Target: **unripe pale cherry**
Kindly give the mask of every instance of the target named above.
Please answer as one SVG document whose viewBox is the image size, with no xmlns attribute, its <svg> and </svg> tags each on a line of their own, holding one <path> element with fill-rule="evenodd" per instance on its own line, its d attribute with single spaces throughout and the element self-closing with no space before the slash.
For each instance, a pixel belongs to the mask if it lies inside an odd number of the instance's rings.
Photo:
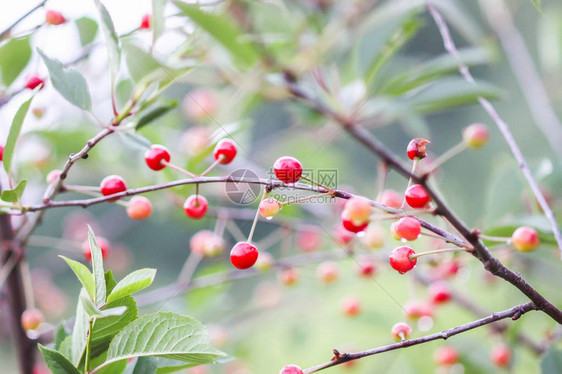
<svg viewBox="0 0 562 374">
<path fill-rule="evenodd" d="M 274 198 L 270 197 L 261 201 L 259 207 L 259 214 L 266 218 L 272 217 L 278 214 L 281 208 L 281 205 L 279 201 Z"/>
<path fill-rule="evenodd" d="M 201 121 L 205 119 L 209 119 L 216 113 L 218 105 L 217 104 L 217 99 L 214 93 L 205 89 L 197 89 L 192 91 L 184 97 L 182 104 L 182 109 L 185 116 L 194 121 Z"/>
<path fill-rule="evenodd" d="M 103 237 L 97 235 L 96 239 L 97 243 L 100 248 L 103 260 L 104 259 L 105 260 L 109 254 L 111 249 L 109 241 Z M 85 260 L 90 261 L 92 260 L 91 249 L 90 244 L 88 239 L 82 243 L 82 252 L 85 259 Z"/>
<path fill-rule="evenodd" d="M 375 260 L 369 257 L 360 257 L 358 261 L 358 272 L 360 276 L 365 277 L 372 277 L 376 270 Z"/>
<path fill-rule="evenodd" d="M 100 186 L 100 190 L 103 196 L 107 196 L 126 191 L 127 187 L 123 178 L 119 176 L 115 175 L 111 175 L 106 177 L 101 181 Z M 114 198 L 107 201 L 113 202 L 120 198 Z"/>
<path fill-rule="evenodd" d="M 347 230 L 351 232 L 356 233 L 364 231 L 368 226 L 369 222 L 360 223 L 356 223 L 356 221 L 351 220 L 351 219 L 348 214 L 347 210 L 344 210 L 341 215 L 342 222 L 342 226 Z"/>
<path fill-rule="evenodd" d="M 436 365 L 445 366 L 451 366 L 455 364 L 459 361 L 459 355 L 457 351 L 454 347 L 450 346 L 443 346 L 438 349 L 435 353 L 434 357 Z"/>
<path fill-rule="evenodd" d="M 357 297 L 353 296 L 348 296 L 342 300 L 342 304 L 341 307 L 344 314 L 350 317 L 354 317 L 358 315 L 361 311 L 361 302 Z"/>
<path fill-rule="evenodd" d="M 299 231 L 296 236 L 296 240 L 297 246 L 301 248 L 304 252 L 309 252 L 317 250 L 320 246 L 322 241 L 322 237 L 320 233 L 316 228 L 312 227 L 308 227 Z"/>
<path fill-rule="evenodd" d="M 411 334 L 412 330 L 410 326 L 407 324 L 403 322 L 399 322 L 394 325 L 391 330 L 391 334 L 394 340 L 399 341 L 405 340 L 409 338 Z"/>
<path fill-rule="evenodd" d="M 44 80 L 38 76 L 36 75 L 32 75 L 34 76 L 31 76 L 27 79 L 25 87 L 32 90 L 39 86 L 43 86 L 44 84 Z"/>
<path fill-rule="evenodd" d="M 45 21 L 47 24 L 54 25 L 60 25 L 66 22 L 65 18 L 60 12 L 52 10 L 47 10 L 45 17 Z"/>
<path fill-rule="evenodd" d="M 417 320 L 422 317 L 433 317 L 433 306 L 429 302 L 418 300 L 413 300 L 404 304 L 404 313 L 406 317 L 413 320 Z"/>
<path fill-rule="evenodd" d="M 208 208 L 208 204 L 207 200 L 204 196 L 200 195 L 190 195 L 186 200 L 183 206 L 185 214 L 189 217 L 195 219 L 200 219 L 204 217 Z"/>
<path fill-rule="evenodd" d="M 515 248 L 519 251 L 523 252 L 527 252 L 535 250 L 540 244 L 540 239 L 537 232 L 532 228 L 523 226 L 518 228 L 513 232 L 512 237 L 512 243 Z"/>
<path fill-rule="evenodd" d="M 297 269 L 293 267 L 286 267 L 288 268 L 281 269 L 278 273 L 278 278 L 281 283 L 287 286 L 290 286 L 295 284 L 299 281 L 300 277 L 300 275 Z"/>
<path fill-rule="evenodd" d="M 370 224 L 364 232 L 364 234 L 361 238 L 361 242 L 366 249 L 372 249 L 370 250 L 379 249 L 384 245 L 385 237 L 384 231 L 381 226 L 374 224 Z"/>
<path fill-rule="evenodd" d="M 261 251 L 263 252 L 259 252 L 258 258 L 255 264 L 256 268 L 262 271 L 269 270 L 273 266 L 274 262 L 274 257 L 270 254 L 272 253 Z"/>
<path fill-rule="evenodd" d="M 49 172 L 46 178 L 47 183 L 49 184 L 53 183 L 58 180 L 62 172 L 61 170 L 56 169 Z"/>
<path fill-rule="evenodd" d="M 201 230 L 192 236 L 190 243 L 190 248 L 191 252 L 195 253 L 201 256 L 211 257 L 221 252 L 224 248 L 224 240 L 218 235 L 211 231 L 207 230 Z"/>
<path fill-rule="evenodd" d="M 149 168 L 153 170 L 158 171 L 163 169 L 167 166 L 162 161 L 169 162 L 171 158 L 170 154 L 167 148 L 161 145 L 152 145 L 150 149 L 145 152 L 144 157 L 146 163 Z"/>
<path fill-rule="evenodd" d="M 344 227 L 342 223 L 334 228 L 334 233 L 333 231 L 335 241 L 340 245 L 344 246 L 350 243 L 354 237 L 355 235 Z"/>
<path fill-rule="evenodd" d="M 301 163 L 296 158 L 289 156 L 283 156 L 276 160 L 273 166 L 274 172 L 276 176 L 281 182 L 289 184 L 297 182 L 301 177 L 303 168 Z"/>
<path fill-rule="evenodd" d="M 141 22 L 141 26 L 140 24 L 139 29 L 149 29 L 151 26 L 151 18 L 152 18 L 150 14 L 144 14 L 142 17 Z"/>
<path fill-rule="evenodd" d="M 475 123 L 470 125 L 463 130 L 463 140 L 469 148 L 477 148 L 481 147 L 487 143 L 489 136 L 489 131 L 487 126 L 481 123 Z"/>
<path fill-rule="evenodd" d="M 424 208 L 431 200 L 431 198 L 427 192 L 424 187 L 418 184 L 414 184 L 407 189 L 405 193 L 405 198 L 407 203 L 413 208 Z"/>
<path fill-rule="evenodd" d="M 426 149 L 426 145 L 430 143 L 430 141 L 424 138 L 416 138 L 411 140 L 407 147 L 407 155 L 411 160 L 418 159 L 422 159 L 427 157 Z"/>
<path fill-rule="evenodd" d="M 504 368 L 509 366 L 511 362 L 512 356 L 510 348 L 504 344 L 500 344 L 495 346 L 494 346 L 490 354 L 491 360 L 496 366 Z"/>
<path fill-rule="evenodd" d="M 221 139 L 217 144 L 215 148 L 213 154 L 216 161 L 220 159 L 220 163 L 225 165 L 231 163 L 235 157 L 237 153 L 237 148 L 235 144 L 232 140 L 228 139 Z"/>
<path fill-rule="evenodd" d="M 340 270 L 336 263 L 327 261 L 319 264 L 317 268 L 316 274 L 320 281 L 324 283 L 332 283 L 336 281 L 339 276 Z"/>
<path fill-rule="evenodd" d="M 390 227 L 390 233 L 392 237 L 396 240 L 400 241 L 403 238 L 397 234 L 396 229 L 397 221 L 396 221 L 392 223 Z"/>
<path fill-rule="evenodd" d="M 21 324 L 23 329 L 27 331 L 28 330 L 35 330 L 40 324 L 44 322 L 45 319 L 43 314 L 40 310 L 36 309 L 26 309 L 21 316 Z"/>
<path fill-rule="evenodd" d="M 238 242 L 232 249 L 230 253 L 230 258 L 232 265 L 238 269 L 244 270 L 249 268 L 253 266 L 256 262 L 259 254 L 257 248 L 249 243 L 245 242 Z"/>
<path fill-rule="evenodd" d="M 412 217 L 403 217 L 398 220 L 394 226 L 394 230 L 397 235 L 401 238 L 410 241 L 416 240 L 421 233 L 421 226 L 420 222 L 416 219 Z"/>
<path fill-rule="evenodd" d="M 415 254 L 415 251 L 410 247 L 406 246 L 402 246 L 395 249 L 390 253 L 389 260 L 391 266 L 401 274 L 403 274 L 409 271 L 414 268 L 417 262 L 417 258 L 411 259 L 410 260 L 410 256 Z"/>
<path fill-rule="evenodd" d="M 441 304 L 450 301 L 451 297 L 451 292 L 449 287 L 446 282 L 439 281 L 432 283 L 429 287 L 428 292 L 430 297 L 434 304 Z"/>
<path fill-rule="evenodd" d="M 353 221 L 354 224 L 359 225 L 369 221 L 372 211 L 372 207 L 369 201 L 362 197 L 353 197 L 347 201 L 344 210 L 347 214 L 348 218 Z"/>
<path fill-rule="evenodd" d="M 141 196 L 134 196 L 129 202 L 129 204 L 127 208 L 127 212 L 128 216 L 132 219 L 138 220 L 142 220 L 147 218 L 151 215 L 152 209 L 152 205 L 149 199 L 145 197 Z"/>
<path fill-rule="evenodd" d="M 281 370 L 279 374 L 303 374 L 303 371 L 299 366 L 295 365 L 287 365 Z"/>
<path fill-rule="evenodd" d="M 388 189 L 386 190 L 385 190 L 378 196 L 377 201 L 382 204 L 395 209 L 399 209 L 401 207 L 403 200 L 403 196 L 399 193 L 394 190 Z"/>
</svg>

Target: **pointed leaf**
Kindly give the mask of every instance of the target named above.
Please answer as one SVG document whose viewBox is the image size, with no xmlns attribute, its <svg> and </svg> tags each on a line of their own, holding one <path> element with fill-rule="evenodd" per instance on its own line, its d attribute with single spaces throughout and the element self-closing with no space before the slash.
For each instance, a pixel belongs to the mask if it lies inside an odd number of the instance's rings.
<svg viewBox="0 0 562 374">
<path fill-rule="evenodd" d="M 111 71 L 112 79 L 113 83 L 116 77 L 119 70 L 120 62 L 121 58 L 121 54 L 119 46 L 119 40 L 114 28 L 112 20 L 106 8 L 99 0 L 95 0 L 96 5 L 101 19 L 101 27 L 104 37 L 108 52 L 109 65 Z"/>
<path fill-rule="evenodd" d="M 57 330 L 56 334 L 55 335 L 54 346 L 55 350 L 59 350 L 60 347 L 64 340 L 69 336 L 64 327 L 64 324 L 61 324 Z"/>
<path fill-rule="evenodd" d="M 101 250 L 96 240 L 95 235 L 91 227 L 88 226 L 89 230 L 88 235 L 89 243 L 91 251 L 92 265 L 94 279 L 95 291 L 95 296 L 94 300 L 97 307 L 101 307 L 105 303 L 106 295 L 106 285 L 103 264 L 103 259 Z"/>
<path fill-rule="evenodd" d="M 16 113 L 12 122 L 6 143 L 3 153 L 3 162 L 5 171 L 9 174 L 11 170 L 11 166 L 16 143 L 20 135 L 24 120 L 29 108 L 30 104 L 34 97 L 34 95 L 23 103 L 20 107 Z"/>
<path fill-rule="evenodd" d="M 69 266 L 75 274 L 85 289 L 92 300 L 95 299 L 95 292 L 94 279 L 92 274 L 86 266 L 81 263 L 77 261 L 72 260 L 62 255 L 58 257 L 60 257 L 67 262 Z"/>
<path fill-rule="evenodd" d="M 23 178 L 14 189 L 10 190 L 5 190 L 1 192 L 0 198 L 1 200 L 14 203 L 20 200 L 21 197 L 27 184 L 27 180 Z"/>
<path fill-rule="evenodd" d="M 89 316 L 85 311 L 82 303 L 79 299 L 77 306 L 75 316 L 75 320 L 72 334 L 71 343 L 72 341 L 71 348 L 72 352 L 71 359 L 73 364 L 77 366 L 80 362 L 85 350 L 89 325 Z"/>
<path fill-rule="evenodd" d="M 154 109 L 143 115 L 138 121 L 135 128 L 138 130 L 143 127 L 153 122 L 166 114 L 177 106 L 178 102 L 177 100 L 171 100 L 171 101 L 163 103 Z"/>
<path fill-rule="evenodd" d="M 32 53 L 29 36 L 21 39 L 13 38 L 0 47 L 0 61 L 1 83 L 5 86 L 10 86 L 26 67 L 30 60 Z"/>
<path fill-rule="evenodd" d="M 154 45 L 164 30 L 165 17 L 164 16 L 164 11 L 167 1 L 168 0 L 152 0 L 152 23 L 151 21 L 153 36 L 153 40 L 152 44 Z"/>
<path fill-rule="evenodd" d="M 98 30 L 98 25 L 96 21 L 88 17 L 81 17 L 75 21 L 77 27 L 79 32 L 79 36 L 81 45 L 85 46 L 92 42 L 95 38 L 97 34 Z"/>
<path fill-rule="evenodd" d="M 156 269 L 142 269 L 133 272 L 120 281 L 115 287 L 112 291 L 107 298 L 107 302 L 110 303 L 118 300 L 123 297 L 127 296 L 151 285 L 154 279 L 156 273 Z"/>
<path fill-rule="evenodd" d="M 85 311 L 88 315 L 90 318 L 97 317 L 101 316 L 101 312 L 96 306 L 84 288 L 82 288 L 79 296 L 79 300 L 82 304 Z"/>
<path fill-rule="evenodd" d="M 157 366 L 155 362 L 154 363 L 154 358 L 148 357 L 139 357 L 136 363 L 132 374 L 156 374 L 157 372 Z"/>
<path fill-rule="evenodd" d="M 131 41 L 125 42 L 124 40 L 123 46 L 123 50 L 125 54 L 125 60 L 130 74 L 134 81 L 137 82 L 141 80 L 157 69 L 160 69 L 160 65 L 151 54 L 145 51 Z"/>
<path fill-rule="evenodd" d="M 81 374 L 78 370 L 65 356 L 58 352 L 50 349 L 40 344 L 38 346 L 44 358 L 47 365 L 53 374 Z"/>
</svg>

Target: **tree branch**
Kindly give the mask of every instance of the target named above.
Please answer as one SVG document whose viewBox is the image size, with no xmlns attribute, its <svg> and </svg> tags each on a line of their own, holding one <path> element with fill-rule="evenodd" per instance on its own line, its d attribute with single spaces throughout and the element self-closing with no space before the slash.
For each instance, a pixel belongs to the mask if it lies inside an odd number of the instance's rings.
<svg viewBox="0 0 562 374">
<path fill-rule="evenodd" d="M 0 40 L 4 39 L 5 37 L 9 35 L 13 28 L 15 27 L 26 18 L 30 15 L 37 10 L 41 8 L 46 4 L 47 0 L 43 0 L 38 4 L 23 15 L 19 18 L 13 23 L 0 33 Z"/>
</svg>

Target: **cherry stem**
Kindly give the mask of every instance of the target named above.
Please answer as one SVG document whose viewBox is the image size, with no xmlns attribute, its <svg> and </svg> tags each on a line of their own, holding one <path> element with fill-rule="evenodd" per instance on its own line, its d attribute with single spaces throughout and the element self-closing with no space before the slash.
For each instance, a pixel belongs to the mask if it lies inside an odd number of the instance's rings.
<svg viewBox="0 0 562 374">
<path fill-rule="evenodd" d="M 511 238 L 509 237 L 504 237 L 492 236 L 481 234 L 480 233 L 479 237 L 484 240 L 496 242 L 502 242 L 509 243 L 511 242 Z"/>
<path fill-rule="evenodd" d="M 259 203 L 256 212 L 252 225 L 250 232 L 248 236 L 247 243 L 250 244 L 252 244 L 251 243 L 254 233 L 258 220 L 259 216 Z M 264 189 L 260 202 L 264 200 L 266 196 L 266 190 Z"/>
<path fill-rule="evenodd" d="M 301 179 L 303 179 L 322 188 L 323 188 L 328 191 L 331 195 L 335 195 L 335 191 L 332 189 L 324 185 L 309 178 L 305 176 L 301 176 Z"/>
<path fill-rule="evenodd" d="M 419 159 L 418 158 L 414 158 L 412 164 L 412 168 L 410 174 L 410 175 L 414 175 L 416 171 Z M 402 203 L 400 209 L 404 209 L 404 208 L 406 204 L 406 200 L 405 195 Z M 411 186 L 412 182 L 412 177 L 410 176 L 406 190 Z"/>
<path fill-rule="evenodd" d="M 469 250 L 465 248 L 452 247 L 454 248 L 446 248 L 430 251 L 420 253 L 416 253 L 412 255 L 409 256 L 409 259 L 412 260 L 416 258 L 428 255 L 438 254 L 442 253 L 451 252 L 461 251 L 466 252 Z"/>
<path fill-rule="evenodd" d="M 385 186 L 388 173 L 388 166 L 386 162 L 382 161 L 378 164 L 377 175 L 376 194 L 376 196 L 380 196 L 384 190 L 384 186 Z"/>
<path fill-rule="evenodd" d="M 445 163 L 454 157 L 458 155 L 464 151 L 468 148 L 467 144 L 463 141 L 452 147 L 440 156 L 432 163 L 431 167 L 427 173 L 430 174 L 434 173 L 435 171 Z"/>
<path fill-rule="evenodd" d="M 400 331 L 399 336 L 401 340 L 401 342 L 404 342 L 406 339 L 404 332 L 401 332 Z"/>
<path fill-rule="evenodd" d="M 218 159 L 213 162 L 204 172 L 199 175 L 201 177 L 206 175 L 216 167 L 223 160 L 225 156 L 224 155 L 220 155 Z"/>
<path fill-rule="evenodd" d="M 176 165 L 164 160 L 162 160 L 161 163 L 162 164 L 170 168 L 194 178 L 196 177 L 196 175 Z"/>
<path fill-rule="evenodd" d="M 315 198 L 326 196 L 332 196 L 332 192 L 326 192 L 328 193 L 324 193 L 307 196 L 299 198 L 295 200 L 289 200 L 282 202 L 280 202 L 280 205 L 283 206 L 295 203 L 299 203 L 305 201 Z"/>
</svg>

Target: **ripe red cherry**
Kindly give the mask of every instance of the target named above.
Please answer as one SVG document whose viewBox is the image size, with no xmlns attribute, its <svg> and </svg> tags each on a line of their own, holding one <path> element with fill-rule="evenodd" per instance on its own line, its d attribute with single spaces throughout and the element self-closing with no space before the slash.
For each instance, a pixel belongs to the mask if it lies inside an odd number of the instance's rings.
<svg viewBox="0 0 562 374">
<path fill-rule="evenodd" d="M 191 218 L 196 219 L 200 219 L 205 216 L 208 206 L 207 200 L 204 196 L 200 195 L 190 195 L 186 200 L 183 207 L 186 215 Z"/>
<path fill-rule="evenodd" d="M 403 199 L 402 195 L 394 190 L 388 189 L 389 190 L 384 190 L 379 196 L 377 200 L 379 202 L 382 204 L 392 208 L 398 209 L 402 206 Z"/>
<path fill-rule="evenodd" d="M 433 313 L 433 307 L 429 302 L 417 300 L 413 300 L 408 302 L 404 305 L 404 311 L 407 318 L 414 320 L 416 320 L 422 317 L 432 317 Z"/>
<path fill-rule="evenodd" d="M 416 138 L 411 140 L 407 147 L 407 153 L 408 157 L 412 160 L 417 159 L 422 159 L 427 156 L 426 149 L 426 145 L 430 143 L 427 139 L 421 138 Z"/>
<path fill-rule="evenodd" d="M 256 262 L 258 258 L 259 253 L 256 247 L 246 242 L 238 242 L 232 249 L 230 253 L 230 258 L 232 265 L 238 269 L 244 270 L 249 268 L 253 266 Z"/>
<path fill-rule="evenodd" d="M 142 220 L 147 218 L 151 215 L 152 209 L 152 205 L 150 201 L 146 197 L 140 196 L 135 196 L 130 200 L 127 208 L 127 212 L 128 216 L 132 219 L 138 220 Z"/>
<path fill-rule="evenodd" d="M 443 282 L 435 282 L 429 286 L 428 291 L 432 301 L 436 304 L 440 304 L 448 302 L 451 298 L 451 292 L 447 284 Z"/>
<path fill-rule="evenodd" d="M 215 148 L 213 154 L 216 161 L 220 159 L 220 163 L 225 165 L 231 163 L 235 157 L 237 153 L 237 148 L 235 144 L 232 140 L 228 139 L 221 139 L 217 144 Z"/>
<path fill-rule="evenodd" d="M 171 158 L 170 154 L 167 148 L 161 145 L 152 145 L 150 149 L 145 152 L 144 156 L 147 166 L 151 169 L 156 171 L 164 169 L 167 166 L 161 161 L 169 162 Z"/>
<path fill-rule="evenodd" d="M 434 356 L 436 364 L 442 366 L 451 366 L 455 364 L 459 361 L 459 355 L 456 349 L 450 346 L 443 346 L 436 351 Z"/>
<path fill-rule="evenodd" d="M 343 227 L 347 230 L 351 232 L 356 233 L 363 231 L 368 227 L 369 222 L 366 222 L 358 224 L 350 219 L 346 210 L 344 210 L 341 215 L 342 223 Z"/>
<path fill-rule="evenodd" d="M 295 183 L 301 178 L 303 169 L 301 164 L 296 158 L 288 156 L 283 156 L 276 160 L 273 166 L 274 172 L 276 176 L 281 182 L 290 184 L 291 183 Z"/>
<path fill-rule="evenodd" d="M 403 274 L 414 268 L 417 262 L 417 258 L 411 259 L 410 260 L 410 256 L 415 254 L 415 251 L 410 247 L 406 246 L 402 246 L 395 249 L 391 252 L 389 257 L 390 265 L 401 274 Z"/>
<path fill-rule="evenodd" d="M 126 191 L 127 189 L 124 179 L 122 177 L 115 175 L 110 175 L 103 179 L 100 184 L 100 189 L 103 196 L 107 196 Z M 107 201 L 115 201 L 119 199 L 118 197 Z"/>
<path fill-rule="evenodd" d="M 151 26 L 151 15 L 149 14 L 144 14 L 142 17 L 141 22 L 140 29 L 149 29 Z"/>
<path fill-rule="evenodd" d="M 21 324 L 23 329 L 27 331 L 28 330 L 33 330 L 37 328 L 40 324 L 44 322 L 44 318 L 43 314 L 40 310 L 36 309 L 26 309 L 21 316 Z"/>
<path fill-rule="evenodd" d="M 26 86 L 24 86 L 28 89 L 35 89 L 36 87 L 44 85 L 44 80 L 38 76 L 36 75 L 32 75 L 34 76 L 29 77 L 26 82 Z"/>
<path fill-rule="evenodd" d="M 356 297 L 353 296 L 349 296 L 342 300 L 342 310 L 346 316 L 354 317 L 357 316 L 361 311 L 361 304 L 360 300 Z"/>
<path fill-rule="evenodd" d="M 494 347 L 493 348 L 490 355 L 492 361 L 496 366 L 501 367 L 507 367 L 510 365 L 512 356 L 511 351 L 509 347 L 503 344 L 499 344 Z"/>
<path fill-rule="evenodd" d="M 47 24 L 54 25 L 60 25 L 66 22 L 65 18 L 60 12 L 52 10 L 48 10 L 46 13 L 45 19 Z"/>
<path fill-rule="evenodd" d="M 405 198 L 407 203 L 413 208 L 423 208 L 429 203 L 431 199 L 429 195 L 426 190 L 422 186 L 418 184 L 414 184 L 407 189 L 405 193 Z"/>
<path fill-rule="evenodd" d="M 102 254 L 102 259 L 106 259 L 110 252 L 110 246 L 109 241 L 102 237 L 98 236 L 97 235 L 96 240 L 97 242 Z M 85 240 L 82 245 L 82 252 L 85 259 L 85 260 L 90 261 L 92 260 L 91 249 L 90 245 L 89 240 Z"/>
<path fill-rule="evenodd" d="M 392 327 L 391 332 L 392 336 L 396 341 L 400 341 L 408 339 L 410 336 L 412 331 L 411 327 L 407 324 L 403 322 L 399 322 Z"/>
<path fill-rule="evenodd" d="M 416 219 L 412 217 L 403 217 L 397 221 L 393 228 L 397 236 L 408 241 L 412 241 L 417 239 L 421 233 L 421 226 L 420 222 Z"/>
<path fill-rule="evenodd" d="M 4 146 L 0 146 L 0 161 L 3 161 L 3 158 Z"/>
<path fill-rule="evenodd" d="M 279 374 L 303 374 L 303 373 L 302 369 L 298 366 L 294 365 L 287 365 L 281 370 Z"/>
<path fill-rule="evenodd" d="M 537 232 L 533 229 L 529 227 L 523 226 L 516 229 L 512 235 L 512 243 L 515 248 L 519 251 L 526 252 L 535 250 L 540 244 L 540 240 Z"/>
<path fill-rule="evenodd" d="M 293 267 L 286 267 L 288 268 L 281 269 L 278 274 L 278 278 L 281 283 L 287 286 L 290 286 L 295 284 L 299 281 L 300 277 L 300 275 L 297 269 Z"/>
</svg>

